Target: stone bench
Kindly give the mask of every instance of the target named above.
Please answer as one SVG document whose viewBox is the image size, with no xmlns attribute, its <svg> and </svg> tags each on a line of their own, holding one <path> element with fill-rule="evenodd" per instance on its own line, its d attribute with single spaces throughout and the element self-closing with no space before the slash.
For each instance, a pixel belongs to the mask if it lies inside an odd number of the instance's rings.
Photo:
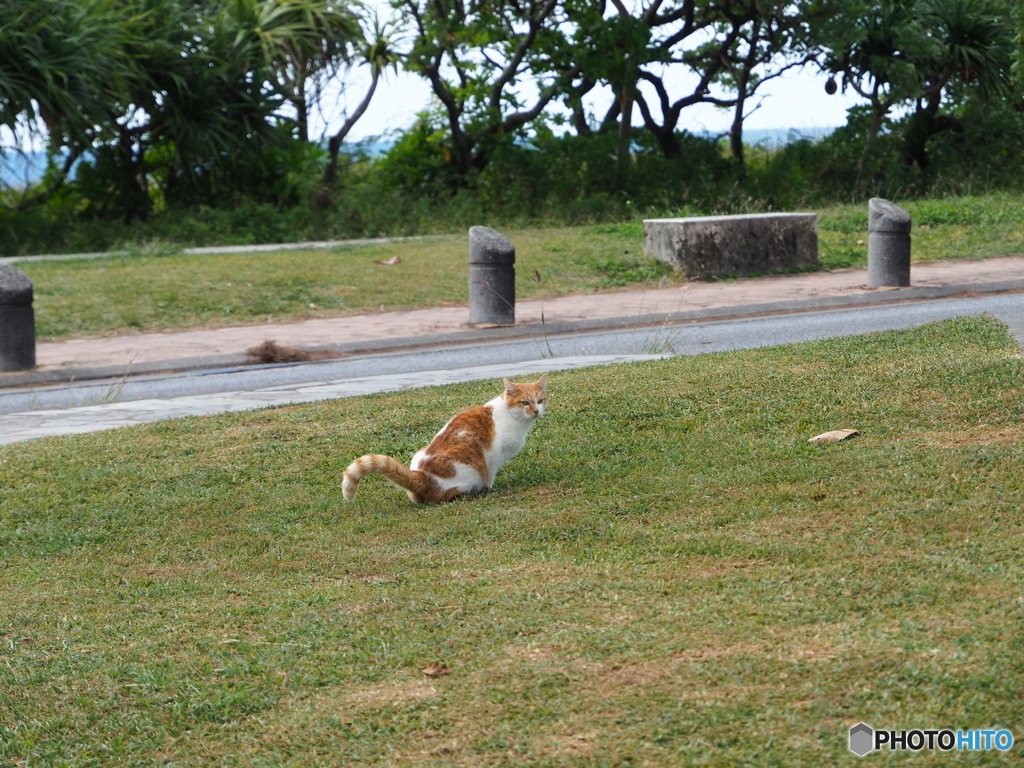
<svg viewBox="0 0 1024 768">
<path fill-rule="evenodd" d="M 761 274 L 817 265 L 817 213 L 765 213 L 752 214 L 644 220 L 644 252 L 647 257 L 660 259 L 677 267 L 690 279 L 713 276 Z"/>
</svg>

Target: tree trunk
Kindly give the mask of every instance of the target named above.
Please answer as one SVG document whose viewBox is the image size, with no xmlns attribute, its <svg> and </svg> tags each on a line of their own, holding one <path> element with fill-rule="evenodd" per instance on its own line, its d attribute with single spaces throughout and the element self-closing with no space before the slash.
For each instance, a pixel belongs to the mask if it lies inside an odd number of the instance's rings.
<svg viewBox="0 0 1024 768">
<path fill-rule="evenodd" d="M 746 92 L 746 72 L 741 77 L 734 117 L 730 130 L 730 143 L 732 155 L 737 164 L 737 179 L 741 181 L 745 180 L 745 162 L 743 138 L 743 124 L 744 118 L 743 114 Z"/>
<path fill-rule="evenodd" d="M 571 122 L 578 136 L 590 136 L 593 132 L 591 127 L 588 121 L 582 99 L 588 93 L 593 89 L 596 83 L 588 80 L 584 80 L 580 88 L 571 90 L 569 98 L 566 99 L 566 104 L 569 108 L 571 112 Z"/>
<path fill-rule="evenodd" d="M 373 71 L 371 83 L 367 93 L 354 112 L 346 121 L 338 132 L 330 138 L 328 147 L 329 161 L 324 173 L 322 182 L 327 186 L 332 186 L 336 183 L 337 177 L 338 156 L 342 142 L 346 136 L 365 112 L 373 96 L 379 80 L 379 72 Z"/>
<path fill-rule="evenodd" d="M 659 144 L 659 146 L 665 159 L 676 159 L 682 156 L 682 150 L 674 131 L 671 127 L 660 126 L 655 129 L 648 125 L 648 129 L 652 132 Z"/>
<path fill-rule="evenodd" d="M 121 206 L 125 224 L 130 224 L 135 218 L 146 219 L 151 209 L 152 205 L 146 185 L 143 162 L 144 152 L 141 145 L 137 154 L 134 150 L 132 134 L 127 128 L 121 127 L 119 145 L 123 161 L 122 174 Z"/>
<path fill-rule="evenodd" d="M 598 129 L 598 133 L 603 135 L 609 133 L 612 129 L 618 125 L 618 118 L 621 111 L 621 104 L 617 97 L 610 106 L 605 116 L 602 120 Z"/>
<path fill-rule="evenodd" d="M 937 115 L 940 103 L 940 95 L 929 99 L 928 103 L 924 108 L 918 107 L 907 123 L 903 150 L 905 163 L 909 166 L 916 162 L 922 172 L 926 173 L 930 163 L 930 158 L 927 151 L 927 141 L 933 135 L 944 128 L 937 125 Z"/>
<path fill-rule="evenodd" d="M 662 100 L 662 105 L 664 120 L 664 124 L 660 125 L 654 119 L 641 92 L 637 92 L 635 99 L 643 117 L 645 127 L 657 140 L 663 155 L 667 159 L 674 159 L 681 156 L 682 151 L 673 127 L 678 123 L 678 109 L 668 105 L 667 98 Z M 646 78 L 650 83 L 650 78 Z"/>
<path fill-rule="evenodd" d="M 571 105 L 572 116 L 571 120 L 574 128 L 578 136 L 588 136 L 592 134 L 592 131 L 586 117 L 585 111 L 581 101 L 574 101 Z"/>
<path fill-rule="evenodd" d="M 629 178 L 631 160 L 632 117 L 636 91 L 637 69 L 635 62 L 628 60 L 621 88 L 619 101 L 621 105 L 617 142 L 616 165 L 616 187 L 623 191 Z"/>
<path fill-rule="evenodd" d="M 734 118 L 730 130 L 730 144 L 733 157 L 737 163 L 737 177 L 741 182 L 746 178 L 745 165 L 745 157 L 743 141 L 743 129 L 745 101 L 748 95 L 747 90 L 752 69 L 756 64 L 758 51 L 757 44 L 761 38 L 761 22 L 758 18 L 752 31 L 747 55 L 740 67 L 737 79 L 737 98 L 734 110 Z"/>
<path fill-rule="evenodd" d="M 630 153 L 631 137 L 631 120 L 633 109 L 633 96 L 628 86 L 624 86 L 621 98 L 621 110 L 617 140 L 616 165 L 616 187 L 621 190 L 625 187 L 629 174 L 631 157 Z"/>
<path fill-rule="evenodd" d="M 876 81 L 870 99 L 873 110 L 872 121 L 870 125 L 863 149 L 857 165 L 857 180 L 859 181 L 868 157 L 872 143 L 881 129 L 884 118 L 891 104 L 878 98 L 879 85 Z"/>
<path fill-rule="evenodd" d="M 297 113 L 296 121 L 300 140 L 304 143 L 308 143 L 308 109 L 304 86 L 305 78 L 300 74 L 297 78 L 295 83 L 292 101 Z"/>
</svg>

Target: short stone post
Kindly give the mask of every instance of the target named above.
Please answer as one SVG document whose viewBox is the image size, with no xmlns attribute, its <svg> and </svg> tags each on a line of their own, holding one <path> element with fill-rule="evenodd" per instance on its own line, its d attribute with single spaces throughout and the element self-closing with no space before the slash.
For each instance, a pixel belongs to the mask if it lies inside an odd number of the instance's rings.
<svg viewBox="0 0 1024 768">
<path fill-rule="evenodd" d="M 33 284 L 26 274 L 12 266 L 0 264 L 0 372 L 12 372 L 33 369 L 36 364 L 36 355 L 33 301 Z"/>
<path fill-rule="evenodd" d="M 906 211 L 892 202 L 878 198 L 871 198 L 869 203 L 868 270 L 868 285 L 872 288 L 887 286 L 910 286 L 911 236 L 911 219 Z"/>
<path fill-rule="evenodd" d="M 469 294 L 470 324 L 514 325 L 515 321 L 515 248 L 505 236 L 487 227 L 475 226 L 469 229 Z"/>
</svg>

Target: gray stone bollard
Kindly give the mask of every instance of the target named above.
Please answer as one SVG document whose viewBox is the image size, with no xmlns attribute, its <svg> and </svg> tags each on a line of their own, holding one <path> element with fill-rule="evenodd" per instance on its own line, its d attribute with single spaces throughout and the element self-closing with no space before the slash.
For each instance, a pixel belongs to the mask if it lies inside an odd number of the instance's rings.
<svg viewBox="0 0 1024 768">
<path fill-rule="evenodd" d="M 868 268 L 868 284 L 871 288 L 886 286 L 910 286 L 911 236 L 911 219 L 906 211 L 892 202 L 878 198 L 871 198 L 869 203 Z"/>
<path fill-rule="evenodd" d="M 0 372 L 10 372 L 28 370 L 36 366 L 36 355 L 33 301 L 33 285 L 30 279 L 20 270 L 8 265 L 0 264 Z"/>
<path fill-rule="evenodd" d="M 505 236 L 487 227 L 475 226 L 469 229 L 469 304 L 471 324 L 487 324 L 510 325 L 515 324 L 515 248 Z"/>
</svg>

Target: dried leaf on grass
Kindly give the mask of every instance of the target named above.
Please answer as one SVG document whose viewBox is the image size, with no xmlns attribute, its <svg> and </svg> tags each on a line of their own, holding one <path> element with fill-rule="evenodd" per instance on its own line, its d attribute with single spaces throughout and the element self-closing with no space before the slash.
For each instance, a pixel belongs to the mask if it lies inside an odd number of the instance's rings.
<svg viewBox="0 0 1024 768">
<path fill-rule="evenodd" d="M 384 265 L 395 265 L 401 263 L 401 257 L 395 256 L 391 258 L 386 260 L 375 260 L 374 263 Z"/>
<path fill-rule="evenodd" d="M 449 674 L 450 672 L 449 668 L 444 664 L 436 662 L 432 662 L 419 669 L 424 674 L 431 677 L 436 677 Z"/>
<path fill-rule="evenodd" d="M 855 429 L 836 429 L 810 438 L 808 442 L 819 444 L 823 444 L 837 442 L 849 438 L 853 436 L 862 434 L 862 431 Z"/>
<path fill-rule="evenodd" d="M 246 350 L 246 364 L 260 364 L 317 361 L 338 358 L 343 354 L 329 350 L 309 350 L 293 348 L 277 344 L 275 340 L 268 340 L 259 345 Z"/>
</svg>

